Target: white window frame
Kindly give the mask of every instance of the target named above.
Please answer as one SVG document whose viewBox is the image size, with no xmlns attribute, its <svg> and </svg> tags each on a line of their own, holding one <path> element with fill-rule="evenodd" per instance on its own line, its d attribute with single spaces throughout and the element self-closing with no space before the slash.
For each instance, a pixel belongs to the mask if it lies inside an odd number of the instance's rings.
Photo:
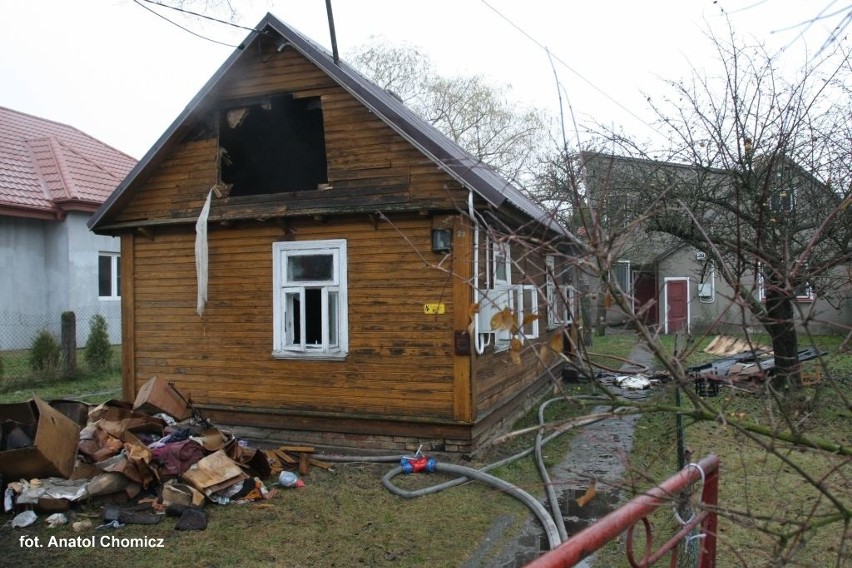
<svg viewBox="0 0 852 568">
<path fill-rule="evenodd" d="M 510 286 L 512 280 L 511 275 L 512 271 L 511 254 L 511 249 L 509 243 L 493 242 L 491 244 L 490 264 L 489 271 L 491 278 L 491 287 L 497 289 L 503 286 Z M 505 278 L 498 278 L 498 268 L 502 265 L 505 269 Z"/>
<path fill-rule="evenodd" d="M 804 286 L 805 294 L 798 294 L 798 289 L 794 290 L 795 298 L 797 302 L 813 302 L 815 299 L 815 295 L 814 291 L 813 286 L 809 279 L 805 281 Z M 806 261 L 803 266 L 806 273 L 809 271 L 809 265 Z"/>
<path fill-rule="evenodd" d="M 812 285 L 807 281 L 804 286 L 805 286 L 805 294 L 796 294 L 795 299 L 799 302 L 813 302 L 815 299 L 815 294 Z"/>
<path fill-rule="evenodd" d="M 618 271 L 613 268 L 613 276 L 615 279 L 615 283 L 621 290 L 624 295 L 628 296 L 632 296 L 632 288 L 631 265 L 630 260 L 618 260 L 615 265 L 621 265 L 626 266 L 624 282 L 620 282 L 618 278 Z"/>
<path fill-rule="evenodd" d="M 121 300 L 119 279 L 120 271 L 120 252 L 102 251 L 98 253 L 98 299 L 104 301 L 117 300 Z M 101 295 L 100 286 L 101 270 L 100 266 L 101 258 L 110 258 L 110 272 L 109 276 L 110 282 L 110 295 Z"/>
<path fill-rule="evenodd" d="M 347 241 L 343 239 L 310 241 L 286 241 L 273 244 L 273 358 L 315 359 L 344 359 L 348 352 L 348 312 Z M 331 280 L 311 281 L 289 281 L 287 275 L 288 258 L 309 255 L 330 254 L 333 258 L 333 274 Z M 321 343 L 306 344 L 305 294 L 308 289 L 321 291 Z M 300 314 L 294 314 L 292 298 L 299 298 Z M 299 321 L 299 342 L 295 341 L 296 334 L 293 325 Z M 331 299 L 336 295 L 337 299 L 336 311 Z M 331 321 L 336 322 L 336 330 L 331 329 Z M 333 341 L 335 334 L 338 341 Z"/>
<path fill-rule="evenodd" d="M 539 318 L 535 318 L 524 326 L 524 321 L 528 315 L 539 315 L 538 299 L 539 291 L 535 285 L 517 285 L 512 287 L 512 293 L 514 297 L 515 311 L 518 330 L 521 341 L 538 338 L 540 333 Z"/>
<path fill-rule="evenodd" d="M 713 303 L 715 300 L 715 260 L 708 260 L 702 268 L 699 277 L 696 289 L 696 295 L 700 303 Z"/>
<path fill-rule="evenodd" d="M 521 341 L 538 338 L 540 334 L 540 326 L 538 317 L 524 325 L 524 321 L 527 315 L 539 315 L 538 295 L 540 290 L 534 285 L 501 285 L 485 293 L 481 301 L 478 315 L 480 333 L 494 334 L 494 348 L 495 352 L 507 350 L 511 344 L 512 338 L 516 337 Z M 511 330 L 491 328 L 491 319 L 506 308 L 511 310 L 518 333 L 514 334 Z"/>
<path fill-rule="evenodd" d="M 756 280 L 756 284 L 758 296 L 758 300 L 762 302 L 766 302 L 765 281 L 763 273 L 763 263 L 758 263 L 758 271 Z M 815 301 L 815 293 L 811 283 L 807 282 L 805 285 L 806 294 L 799 294 L 794 291 L 794 297 L 796 301 L 806 303 Z"/>
<path fill-rule="evenodd" d="M 547 329 L 552 330 L 572 323 L 572 313 L 571 308 L 574 302 L 574 288 L 567 284 L 558 284 L 561 274 L 556 274 L 556 258 L 552 255 L 546 255 L 545 260 L 546 272 L 545 276 L 546 280 L 545 293 L 548 320 Z"/>
</svg>

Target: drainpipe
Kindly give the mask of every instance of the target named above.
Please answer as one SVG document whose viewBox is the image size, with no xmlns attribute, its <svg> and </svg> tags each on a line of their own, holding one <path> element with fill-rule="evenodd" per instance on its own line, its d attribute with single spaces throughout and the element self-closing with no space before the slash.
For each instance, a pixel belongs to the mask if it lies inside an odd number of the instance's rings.
<svg viewBox="0 0 852 568">
<path fill-rule="evenodd" d="M 473 201 L 473 191 L 469 189 L 468 200 L 468 211 L 469 217 L 474 226 L 474 236 L 473 273 L 474 303 L 478 305 L 480 301 L 479 280 L 478 270 L 479 262 L 479 226 L 475 216 Z M 473 331 L 475 340 L 475 349 L 477 354 L 481 355 L 490 343 L 490 335 L 488 340 L 483 342 L 479 330 L 479 319 L 478 314 L 474 314 L 474 327 Z"/>
</svg>

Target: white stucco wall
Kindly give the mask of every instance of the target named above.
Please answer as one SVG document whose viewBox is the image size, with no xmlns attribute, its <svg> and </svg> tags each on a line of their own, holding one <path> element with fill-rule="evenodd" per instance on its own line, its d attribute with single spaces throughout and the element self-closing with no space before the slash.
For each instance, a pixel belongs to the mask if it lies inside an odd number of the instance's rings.
<svg viewBox="0 0 852 568">
<path fill-rule="evenodd" d="M 121 343 L 120 300 L 98 300 L 98 252 L 119 252 L 119 239 L 95 235 L 85 226 L 90 214 L 73 212 L 62 222 L 6 217 L 0 217 L 0 350 L 29 348 L 34 336 L 43 328 L 59 334 L 62 311 L 74 311 L 77 319 L 77 346 L 83 346 L 88 336 L 90 317 L 99 313 L 107 319 L 112 343 Z"/>
</svg>

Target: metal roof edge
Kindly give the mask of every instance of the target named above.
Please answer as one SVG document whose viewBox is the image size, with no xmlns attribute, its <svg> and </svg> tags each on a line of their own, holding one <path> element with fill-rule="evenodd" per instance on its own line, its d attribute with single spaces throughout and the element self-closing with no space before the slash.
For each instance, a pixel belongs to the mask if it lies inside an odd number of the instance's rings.
<svg viewBox="0 0 852 568">
<path fill-rule="evenodd" d="M 238 46 L 219 68 L 202 87 L 154 144 L 136 164 L 124 179 L 96 212 L 92 216 L 87 223 L 89 229 L 94 230 L 106 214 L 131 186 L 139 175 L 169 142 L 178 130 L 207 97 L 243 53 L 246 46 L 253 42 L 261 33 L 256 30 L 265 28 L 269 13 L 256 27 Z"/>
</svg>

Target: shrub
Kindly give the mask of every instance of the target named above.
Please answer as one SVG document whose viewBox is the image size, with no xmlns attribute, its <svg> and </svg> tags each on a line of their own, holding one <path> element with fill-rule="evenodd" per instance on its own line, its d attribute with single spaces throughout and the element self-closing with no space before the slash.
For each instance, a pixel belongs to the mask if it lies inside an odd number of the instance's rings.
<svg viewBox="0 0 852 568">
<path fill-rule="evenodd" d="M 113 354 L 108 332 L 108 324 L 103 316 L 96 314 L 90 320 L 90 332 L 84 348 L 84 357 L 91 371 L 100 371 L 107 370 L 110 366 Z"/>
<path fill-rule="evenodd" d="M 2 353 L 0 353 L 0 379 L 2 379 L 4 375 L 4 364 L 3 360 Z"/>
<path fill-rule="evenodd" d="M 48 375 L 54 374 L 58 369 L 61 352 L 60 345 L 54 336 L 46 330 L 42 330 L 35 338 L 32 345 L 29 356 L 29 364 L 32 371 Z"/>
</svg>

